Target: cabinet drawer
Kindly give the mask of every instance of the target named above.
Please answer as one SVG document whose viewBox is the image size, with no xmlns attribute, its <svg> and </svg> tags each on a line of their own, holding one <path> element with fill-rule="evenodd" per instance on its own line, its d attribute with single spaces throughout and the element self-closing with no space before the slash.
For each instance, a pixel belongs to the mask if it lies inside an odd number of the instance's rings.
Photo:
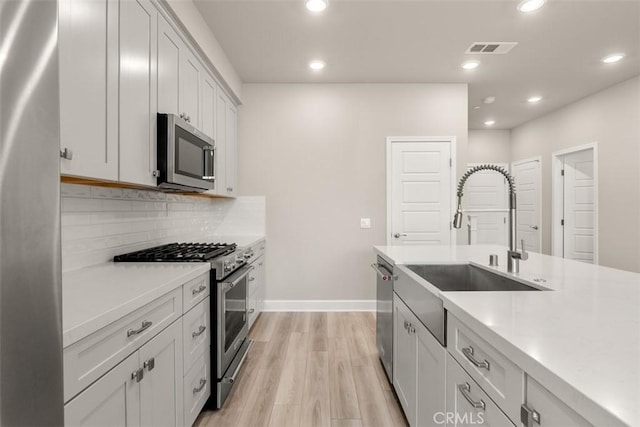
<svg viewBox="0 0 640 427">
<path fill-rule="evenodd" d="M 538 414 L 540 420 L 539 424 L 534 422 L 532 425 L 544 427 L 590 426 L 592 425 L 579 414 L 568 406 L 531 377 L 527 376 L 526 383 L 526 405 L 529 410 L 534 411 Z"/>
<path fill-rule="evenodd" d="M 64 349 L 63 357 L 64 369 L 64 400 L 67 401 L 88 386 L 151 338 L 182 315 L 182 289 L 178 288 L 165 296 L 161 297 L 141 308 Z"/>
<path fill-rule="evenodd" d="M 191 310 L 183 316 L 183 333 L 184 361 L 184 374 L 188 371 L 201 353 L 205 352 L 209 355 L 210 338 L 211 334 L 210 321 L 210 298 L 207 297 Z"/>
<path fill-rule="evenodd" d="M 523 397 L 523 382 L 524 374 L 522 370 L 453 316 L 449 314 L 448 319 L 447 338 L 448 350 L 464 369 L 503 410 L 513 422 L 518 422 L 520 414 L 520 407 Z"/>
<path fill-rule="evenodd" d="M 209 273 L 206 273 L 190 281 L 183 285 L 183 305 L 184 303 L 183 313 L 188 312 L 193 307 L 206 298 L 210 294 L 209 277 Z"/>
<path fill-rule="evenodd" d="M 447 426 L 469 426 L 473 425 L 514 427 L 514 425 L 509 419 L 472 378 L 460 366 L 452 357 L 448 354 L 446 380 L 446 399 L 447 411 L 442 417 L 438 414 L 434 414 L 434 422 L 441 425 L 443 420 L 438 418 L 447 418 Z"/>
<path fill-rule="evenodd" d="M 194 422 L 207 400 L 211 394 L 211 376 L 210 372 L 209 359 L 206 354 L 202 354 L 196 361 L 185 377 L 184 382 L 184 426 L 191 426 Z"/>
</svg>

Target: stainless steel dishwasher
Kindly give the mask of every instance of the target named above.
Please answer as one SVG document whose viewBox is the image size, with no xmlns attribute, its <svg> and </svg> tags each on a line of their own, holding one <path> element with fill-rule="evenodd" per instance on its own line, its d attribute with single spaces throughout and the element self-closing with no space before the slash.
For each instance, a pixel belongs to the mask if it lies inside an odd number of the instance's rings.
<svg viewBox="0 0 640 427">
<path fill-rule="evenodd" d="M 371 265 L 377 274 L 377 301 L 376 324 L 376 342 L 378 353 L 390 382 L 394 381 L 392 369 L 393 363 L 393 353 L 392 349 L 393 341 L 393 284 L 394 280 L 393 271 L 393 266 L 378 255 L 377 262 Z"/>
</svg>

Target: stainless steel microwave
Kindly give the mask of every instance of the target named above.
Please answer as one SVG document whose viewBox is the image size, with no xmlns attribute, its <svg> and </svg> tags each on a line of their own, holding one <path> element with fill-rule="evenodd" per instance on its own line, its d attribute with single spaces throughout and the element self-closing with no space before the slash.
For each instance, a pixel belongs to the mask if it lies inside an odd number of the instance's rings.
<svg viewBox="0 0 640 427">
<path fill-rule="evenodd" d="M 157 153 L 157 181 L 158 187 L 164 190 L 186 192 L 202 192 L 215 188 L 215 141 L 179 117 L 173 114 L 158 113 L 157 122 L 157 136 L 158 140 Z"/>
</svg>

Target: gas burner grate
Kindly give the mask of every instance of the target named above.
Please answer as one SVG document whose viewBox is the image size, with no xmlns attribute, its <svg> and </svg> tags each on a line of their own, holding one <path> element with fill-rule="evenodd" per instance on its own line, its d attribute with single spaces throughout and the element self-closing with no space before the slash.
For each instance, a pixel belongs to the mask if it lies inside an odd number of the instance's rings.
<svg viewBox="0 0 640 427">
<path fill-rule="evenodd" d="M 218 243 L 171 243 L 163 245 L 119 255 L 114 256 L 114 262 L 206 262 L 220 256 L 229 254 L 235 251 L 237 246 L 236 244 Z"/>
</svg>

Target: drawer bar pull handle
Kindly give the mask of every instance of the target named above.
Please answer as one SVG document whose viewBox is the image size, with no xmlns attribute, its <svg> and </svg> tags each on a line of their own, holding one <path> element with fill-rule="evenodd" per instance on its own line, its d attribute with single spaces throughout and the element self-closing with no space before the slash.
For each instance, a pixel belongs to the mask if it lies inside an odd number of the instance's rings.
<svg viewBox="0 0 640 427">
<path fill-rule="evenodd" d="M 470 390 L 470 386 L 468 382 L 464 384 L 458 384 L 457 387 L 460 392 L 473 408 L 485 410 L 486 406 L 484 401 L 480 400 L 479 402 L 475 402 L 469 394 Z"/>
<path fill-rule="evenodd" d="M 198 386 L 193 388 L 193 394 L 196 394 L 203 390 L 207 382 L 207 380 L 205 379 L 200 379 L 199 385 Z"/>
<path fill-rule="evenodd" d="M 201 285 L 197 288 L 192 290 L 192 295 L 194 296 L 199 294 L 206 290 L 206 285 L 202 284 L 204 285 Z"/>
<path fill-rule="evenodd" d="M 462 352 L 467 359 L 475 366 L 479 368 L 484 368 L 488 370 L 490 370 L 490 366 L 489 361 L 485 360 L 481 362 L 474 358 L 474 350 L 472 346 L 468 347 L 464 348 L 463 347 Z"/>
<path fill-rule="evenodd" d="M 138 329 L 135 330 L 131 329 L 127 331 L 127 337 L 131 337 L 132 336 L 137 335 L 143 332 L 147 329 L 152 326 L 152 322 L 150 321 L 146 321 L 146 320 L 142 322 L 142 326 Z"/>
<path fill-rule="evenodd" d="M 203 334 L 207 328 L 203 325 L 200 325 L 198 331 L 196 332 L 192 332 L 192 338 L 195 338 Z"/>
</svg>

